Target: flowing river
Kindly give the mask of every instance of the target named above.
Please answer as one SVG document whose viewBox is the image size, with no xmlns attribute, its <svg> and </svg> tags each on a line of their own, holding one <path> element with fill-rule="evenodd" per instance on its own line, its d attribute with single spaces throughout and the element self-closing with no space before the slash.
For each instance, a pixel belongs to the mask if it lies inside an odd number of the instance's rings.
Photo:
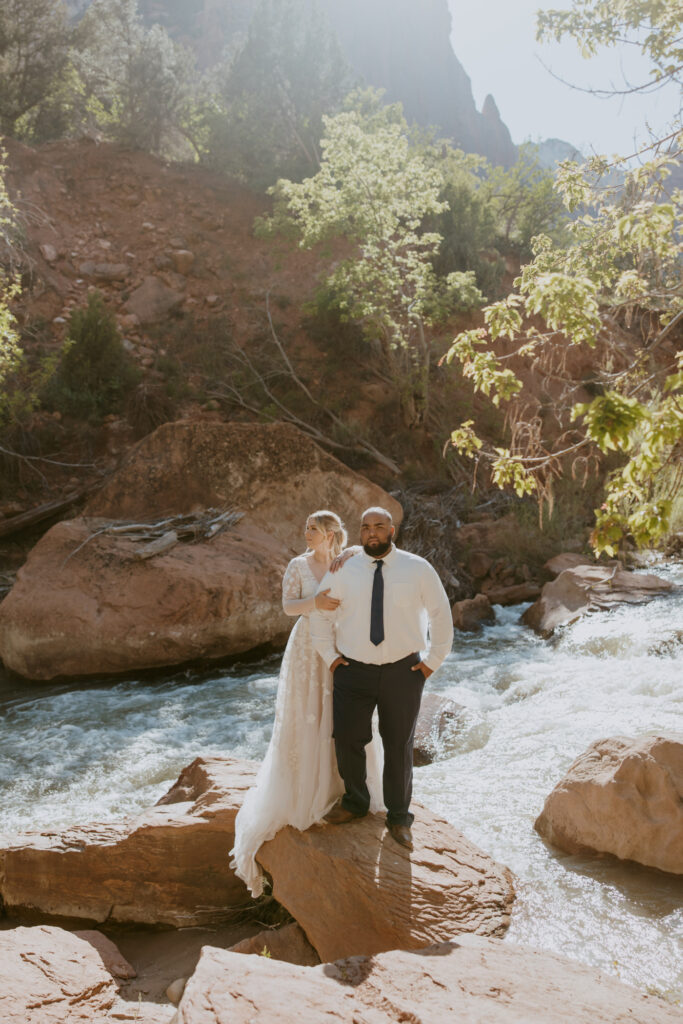
<svg viewBox="0 0 683 1024">
<path fill-rule="evenodd" d="M 466 721 L 435 764 L 416 770 L 415 798 L 443 816 L 516 874 L 518 894 L 507 939 L 558 953 L 601 968 L 637 986 L 683 1004 L 683 879 L 608 858 L 571 857 L 548 848 L 532 828 L 545 798 L 573 760 L 599 737 L 683 730 L 683 592 L 650 604 L 594 614 L 545 642 L 519 624 L 520 607 L 497 609 L 497 624 L 476 635 L 458 634 L 450 658 L 427 686 L 467 707 Z M 9 831 L 62 827 L 75 822 L 112 820 L 154 803 L 188 762 L 203 753 L 261 759 L 269 740 L 279 661 L 274 659 L 206 673 L 186 672 L 139 680 L 31 685 L 0 677 L 0 830 Z M 683 585 L 683 565 L 658 568 L 657 572 Z"/>
</svg>

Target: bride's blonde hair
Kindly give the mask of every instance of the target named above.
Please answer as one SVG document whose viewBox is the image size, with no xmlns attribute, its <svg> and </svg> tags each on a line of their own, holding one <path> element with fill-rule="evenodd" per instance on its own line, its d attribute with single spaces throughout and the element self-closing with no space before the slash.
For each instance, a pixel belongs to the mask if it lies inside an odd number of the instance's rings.
<svg viewBox="0 0 683 1024">
<path fill-rule="evenodd" d="M 321 532 L 326 535 L 328 532 L 332 532 L 333 536 L 330 548 L 333 557 L 336 557 L 345 548 L 347 541 L 347 533 L 339 516 L 329 510 L 319 510 L 310 514 L 307 519 L 307 522 L 312 520 Z"/>
</svg>

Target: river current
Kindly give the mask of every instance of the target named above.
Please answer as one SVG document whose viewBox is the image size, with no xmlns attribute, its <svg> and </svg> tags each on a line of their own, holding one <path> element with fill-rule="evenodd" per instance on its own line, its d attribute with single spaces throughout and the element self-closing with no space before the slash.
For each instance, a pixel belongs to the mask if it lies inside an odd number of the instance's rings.
<svg viewBox="0 0 683 1024">
<path fill-rule="evenodd" d="M 519 624 L 520 607 L 497 608 L 497 623 L 477 635 L 457 634 L 451 656 L 427 686 L 466 707 L 465 720 L 435 763 L 415 771 L 415 798 L 444 817 L 517 875 L 517 897 L 507 938 L 596 966 L 632 984 L 683 1004 L 683 879 L 608 858 L 567 856 L 546 846 L 532 828 L 545 798 L 574 759 L 599 737 L 683 730 L 683 593 L 647 604 L 592 615 L 544 641 Z M 113 820 L 155 803 L 185 765 L 202 753 L 261 759 L 270 735 L 279 658 L 204 672 L 184 672 L 138 680 L 33 685 L 0 677 L 0 831 L 58 828 L 77 822 Z M 659 574 L 683 585 L 683 566 L 658 567 Z"/>
</svg>

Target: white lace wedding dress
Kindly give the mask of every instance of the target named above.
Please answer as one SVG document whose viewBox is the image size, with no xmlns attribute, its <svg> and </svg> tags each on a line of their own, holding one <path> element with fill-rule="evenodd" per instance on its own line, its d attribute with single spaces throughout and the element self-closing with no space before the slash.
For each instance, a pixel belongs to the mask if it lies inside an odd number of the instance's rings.
<svg viewBox="0 0 683 1024">
<path fill-rule="evenodd" d="M 314 605 L 314 596 L 319 584 L 304 554 L 290 561 L 283 579 L 283 605 L 289 613 L 301 613 L 291 632 L 285 651 L 279 676 L 273 731 L 269 746 L 253 787 L 249 790 L 236 818 L 231 866 L 256 898 L 263 890 L 263 875 L 255 859 L 258 848 L 287 824 L 303 831 L 319 820 L 345 791 L 337 770 L 332 731 L 332 675 L 311 644 L 308 616 Z M 367 746 L 368 780 L 372 811 L 383 809 L 381 777 L 383 764 L 381 741 L 374 725 L 372 742 Z"/>
</svg>

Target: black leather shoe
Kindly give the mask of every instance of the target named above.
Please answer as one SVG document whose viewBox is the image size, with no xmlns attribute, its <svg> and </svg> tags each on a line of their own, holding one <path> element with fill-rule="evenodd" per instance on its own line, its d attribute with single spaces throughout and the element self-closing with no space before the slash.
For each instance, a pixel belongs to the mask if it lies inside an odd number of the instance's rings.
<svg viewBox="0 0 683 1024">
<path fill-rule="evenodd" d="M 413 850 L 413 842 L 411 830 L 409 826 L 402 824 L 394 824 L 388 826 L 388 830 L 393 839 L 402 846 L 409 850 Z"/>
<path fill-rule="evenodd" d="M 336 825 L 348 822 L 363 816 L 355 813 L 345 808 L 340 803 L 329 811 L 322 819 L 327 823 Z"/>
</svg>

